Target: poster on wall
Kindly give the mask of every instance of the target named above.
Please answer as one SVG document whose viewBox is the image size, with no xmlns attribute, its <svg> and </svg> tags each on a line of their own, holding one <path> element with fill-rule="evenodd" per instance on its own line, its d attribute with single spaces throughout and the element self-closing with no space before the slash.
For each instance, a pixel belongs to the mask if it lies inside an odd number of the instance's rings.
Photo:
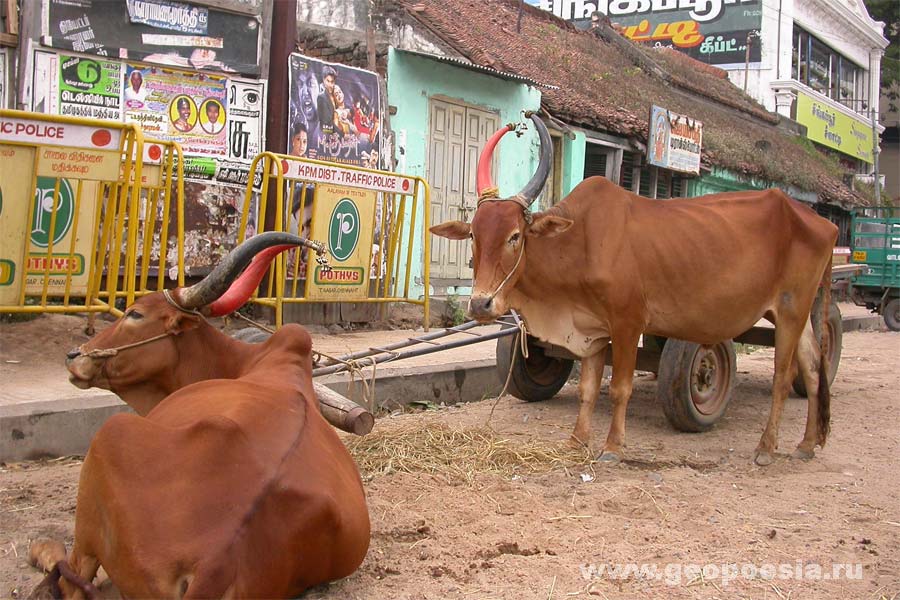
<svg viewBox="0 0 900 600">
<path fill-rule="evenodd" d="M 211 155 L 224 156 L 226 152 L 226 121 L 228 112 L 225 76 L 196 73 L 127 63 L 125 71 L 125 80 L 123 94 L 125 104 L 124 121 L 138 123 L 146 135 L 165 141 L 178 141 L 186 155 Z"/>
<path fill-rule="evenodd" d="M 648 148 L 648 162 L 653 165 L 667 169 L 695 174 L 699 173 L 702 143 L 702 122 L 669 111 L 657 106 L 651 106 Z"/>
<path fill-rule="evenodd" d="M 108 0 L 43 0 L 45 18 L 41 41 L 43 45 L 81 53 L 195 69 L 258 75 L 260 71 L 258 61 L 260 38 L 260 21 L 258 17 L 231 13 L 211 8 L 201 8 L 187 3 L 168 0 L 117 0 L 118 7 Z"/>
<path fill-rule="evenodd" d="M 41 51 L 35 51 L 31 108 L 36 112 L 90 117 L 138 124 L 147 137 L 181 143 L 184 158 L 185 180 L 200 182 L 214 182 L 242 188 L 248 183 L 250 162 L 264 147 L 264 113 L 266 86 L 264 81 L 254 81 L 213 74 L 185 71 L 150 65 Z M 255 176 L 260 181 L 262 176 L 259 171 Z"/>
<path fill-rule="evenodd" d="M 527 0 L 527 3 L 552 13 L 582 28 L 589 28 L 592 14 L 598 12 L 607 16 L 623 35 L 634 41 L 646 43 L 658 48 L 665 47 L 673 48 L 707 64 L 720 65 L 745 65 L 748 35 L 759 33 L 762 25 L 762 0 L 711 0 L 704 2 L 692 0 Z M 750 44 L 750 65 L 758 65 L 761 58 L 759 39 L 755 37 Z"/>
<path fill-rule="evenodd" d="M 59 114 L 69 116 L 118 121 L 122 120 L 121 103 L 121 64 L 116 62 L 75 56 L 59 55 Z"/>
<path fill-rule="evenodd" d="M 377 169 L 383 164 L 381 148 L 381 127 L 384 103 L 379 91 L 378 77 L 376 73 L 339 64 L 328 63 L 293 53 L 289 60 L 289 85 L 290 89 L 288 145 L 287 154 L 348 165 Z"/>
<path fill-rule="evenodd" d="M 265 103 L 265 82 L 254 82 L 231 79 L 227 85 L 227 91 L 229 111 L 227 141 L 227 151 L 225 159 L 220 161 L 216 178 L 219 182 L 246 186 L 249 178 L 249 167 L 254 157 L 264 150 L 263 108 Z M 261 186 L 262 170 L 258 168 L 254 175 L 254 188 Z"/>
</svg>

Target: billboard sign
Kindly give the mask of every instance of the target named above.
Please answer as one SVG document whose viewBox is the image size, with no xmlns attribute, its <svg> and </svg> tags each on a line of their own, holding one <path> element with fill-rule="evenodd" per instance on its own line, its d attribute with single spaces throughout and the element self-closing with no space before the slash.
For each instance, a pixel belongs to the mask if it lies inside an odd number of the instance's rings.
<svg viewBox="0 0 900 600">
<path fill-rule="evenodd" d="M 745 64 L 748 36 L 759 33 L 762 22 L 762 0 L 599 0 L 592 2 L 581 0 L 525 0 L 530 4 L 550 12 L 583 28 L 590 26 L 591 15 L 596 12 L 606 15 L 614 25 L 618 26 L 625 37 L 657 47 L 674 48 L 704 63 L 716 65 Z M 758 37 L 750 43 L 750 63 L 760 63 L 761 52 Z"/>
<path fill-rule="evenodd" d="M 242 73 L 249 75 L 259 75 L 260 20 L 256 17 L 236 14 L 215 9 L 197 8 L 183 3 L 164 0 L 129 0 L 117 9 L 104 0 L 44 0 L 46 8 L 41 43 L 46 46 L 82 53 L 122 59 L 137 60 L 192 69 Z"/>
<path fill-rule="evenodd" d="M 667 169 L 695 174 L 699 173 L 702 144 L 702 122 L 669 111 L 661 107 L 651 106 L 648 148 L 648 162 L 653 165 Z"/>
</svg>

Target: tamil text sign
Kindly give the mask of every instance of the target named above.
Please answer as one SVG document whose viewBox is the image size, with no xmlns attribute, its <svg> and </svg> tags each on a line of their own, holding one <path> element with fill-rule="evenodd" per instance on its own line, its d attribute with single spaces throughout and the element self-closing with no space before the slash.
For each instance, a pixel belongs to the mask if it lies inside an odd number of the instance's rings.
<svg viewBox="0 0 900 600">
<path fill-rule="evenodd" d="M 699 174 L 702 143 L 702 122 L 669 111 L 653 105 L 651 109 L 648 148 L 648 160 L 650 164 L 660 167 L 677 171 Z"/>
<path fill-rule="evenodd" d="M 581 0 L 526 0 L 531 4 L 551 12 L 564 19 L 573 21 L 580 26 L 588 26 L 592 13 L 599 12 L 608 16 L 611 22 L 621 27 L 624 35 L 632 40 L 651 44 L 655 47 L 672 47 L 706 64 L 745 64 L 748 35 L 760 31 L 762 20 L 762 0 L 599 0 L 592 2 Z M 759 63 L 761 54 L 757 38 L 750 44 L 750 62 Z"/>
</svg>

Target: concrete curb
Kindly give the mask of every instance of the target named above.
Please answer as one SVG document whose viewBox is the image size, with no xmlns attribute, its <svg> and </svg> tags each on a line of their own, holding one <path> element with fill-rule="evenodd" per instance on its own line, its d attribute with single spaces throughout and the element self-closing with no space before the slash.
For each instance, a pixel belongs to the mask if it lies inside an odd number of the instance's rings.
<svg viewBox="0 0 900 600">
<path fill-rule="evenodd" d="M 80 397 L 0 406 L 0 461 L 7 462 L 85 453 L 95 432 L 113 414 L 131 410 L 112 393 L 99 390 L 95 396 Z M 486 359 L 438 366 L 399 367 L 385 366 L 378 368 L 375 386 L 375 398 L 378 405 L 387 410 L 395 410 L 416 401 L 447 405 L 480 400 L 497 394 L 503 388 L 494 361 Z M 363 402 L 362 384 L 358 381 L 351 383 L 347 374 L 335 374 L 316 379 L 333 390 L 358 402 Z M 857 317 L 844 317 L 844 332 L 881 328 L 884 320 L 878 315 Z"/>
<path fill-rule="evenodd" d="M 0 461 L 7 462 L 73 455 L 84 455 L 94 434 L 109 417 L 120 412 L 131 412 L 130 408 L 112 393 L 98 390 L 96 395 L 0 406 Z M 378 405 L 387 410 L 395 410 L 416 401 L 447 405 L 475 401 L 500 393 L 502 386 L 493 360 L 480 360 L 463 363 L 454 363 L 438 366 L 381 369 L 376 372 L 375 398 Z M 353 383 L 345 373 L 316 378 L 318 382 L 358 402 L 363 402 L 362 385 L 358 379 Z"/>
</svg>

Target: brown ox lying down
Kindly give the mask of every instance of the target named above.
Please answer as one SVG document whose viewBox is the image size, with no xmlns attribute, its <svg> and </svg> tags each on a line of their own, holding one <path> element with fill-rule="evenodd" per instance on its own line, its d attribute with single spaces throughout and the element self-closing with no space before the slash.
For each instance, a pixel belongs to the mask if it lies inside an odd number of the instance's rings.
<svg viewBox="0 0 900 600">
<path fill-rule="evenodd" d="M 552 157 L 550 135 L 539 118 L 531 116 L 541 138 L 541 160 L 534 176 L 519 195 L 499 200 L 490 180 L 491 153 L 502 135 L 514 126 L 503 127 L 489 140 L 479 161 L 477 187 L 480 198 L 472 223 L 448 222 L 430 228 L 434 234 L 453 239 L 473 239 L 474 279 L 469 309 L 471 317 L 488 323 L 513 307 L 522 314 L 531 335 L 565 348 L 581 358 L 580 410 L 572 437 L 582 443 L 590 442 L 590 421 L 599 391 L 606 350 L 612 342 L 612 421 L 600 459 L 616 461 L 623 448 L 626 407 L 631 394 L 639 337 L 644 333 L 710 345 L 739 336 L 764 317 L 775 323 L 775 367 L 772 411 L 754 457 L 758 464 L 769 464 L 777 444 L 778 424 L 793 376 L 792 364 L 798 360 L 808 395 L 808 413 L 805 434 L 794 456 L 812 458 L 816 444 L 824 445 L 830 427 L 827 352 L 821 352 L 810 322 L 810 311 L 820 286 L 824 289 L 823 312 L 828 310 L 832 253 L 838 228 L 778 190 L 715 194 L 697 198 L 660 201 L 643 198 L 599 177 L 585 179 L 558 205 L 532 216 L 526 210 L 544 187 Z"/>
<path fill-rule="evenodd" d="M 330 425 L 320 415 L 311 380 L 311 338 L 303 327 L 287 324 L 263 344 L 247 344 L 231 339 L 208 324 L 201 314 L 229 313 L 246 300 L 273 254 L 302 242 L 296 236 L 269 233 L 256 236 L 237 249 L 199 285 L 174 291 L 169 302 L 161 292 L 138 299 L 118 322 L 69 356 L 70 380 L 79 387 L 99 386 L 119 394 L 140 416 L 125 413 L 110 418 L 95 435 L 82 468 L 77 503 L 74 546 L 61 570 L 74 572 L 81 581 L 59 581 L 64 597 L 80 597 L 101 566 L 124 597 L 134 598 L 283 598 L 296 596 L 310 586 L 349 575 L 361 564 L 369 544 L 370 525 L 362 485 L 354 462 Z M 32 557 L 48 570 L 65 557 L 61 543 L 44 542 L 32 546 Z M 259 257 L 221 299 L 221 292 L 259 248 L 274 245 L 260 261 Z"/>
</svg>

